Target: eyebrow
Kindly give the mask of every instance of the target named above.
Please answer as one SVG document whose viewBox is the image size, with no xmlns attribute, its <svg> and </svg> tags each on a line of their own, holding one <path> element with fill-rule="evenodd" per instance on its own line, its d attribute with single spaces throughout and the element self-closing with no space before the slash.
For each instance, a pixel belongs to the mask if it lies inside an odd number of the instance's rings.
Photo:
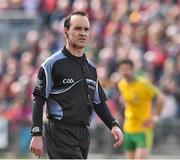
<svg viewBox="0 0 180 160">
<path fill-rule="evenodd" d="M 86 31 L 90 30 L 90 27 L 87 27 L 75 26 L 74 29 L 84 29 Z"/>
</svg>

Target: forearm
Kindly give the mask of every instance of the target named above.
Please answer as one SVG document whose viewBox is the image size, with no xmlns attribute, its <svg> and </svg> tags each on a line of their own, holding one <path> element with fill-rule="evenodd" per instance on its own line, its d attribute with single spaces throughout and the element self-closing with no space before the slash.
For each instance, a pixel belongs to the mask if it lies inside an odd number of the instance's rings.
<svg viewBox="0 0 180 160">
<path fill-rule="evenodd" d="M 158 96 L 156 100 L 156 115 L 160 116 L 162 110 L 165 100 L 165 95 L 161 92 Z"/>
<path fill-rule="evenodd" d="M 43 113 L 43 108 L 45 101 L 45 99 L 41 97 L 37 96 L 35 96 L 34 100 L 33 98 L 33 102 L 32 106 L 33 104 L 32 119 L 32 135 L 41 135 L 42 133 L 42 129 Z M 39 127 L 40 129 L 40 131 L 36 133 L 33 133 L 33 128 L 35 127 Z"/>
<path fill-rule="evenodd" d="M 94 109 L 97 114 L 101 119 L 108 127 L 110 130 L 111 130 L 113 126 L 118 126 L 119 128 L 119 125 L 117 121 L 117 120 L 114 119 L 108 108 L 108 107 L 105 102 L 102 102 L 98 104 L 94 104 Z"/>
<path fill-rule="evenodd" d="M 156 98 L 155 100 L 155 104 L 154 108 L 152 112 L 152 118 L 153 122 L 157 123 L 158 122 L 159 122 L 161 112 L 165 101 L 165 96 L 161 91 Z"/>
</svg>

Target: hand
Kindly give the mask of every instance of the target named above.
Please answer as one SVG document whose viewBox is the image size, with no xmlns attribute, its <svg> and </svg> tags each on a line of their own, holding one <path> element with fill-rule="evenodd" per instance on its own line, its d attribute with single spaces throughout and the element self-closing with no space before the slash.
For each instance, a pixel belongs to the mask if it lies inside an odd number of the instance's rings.
<svg viewBox="0 0 180 160">
<path fill-rule="evenodd" d="M 144 128 L 154 128 L 154 124 L 152 120 L 153 119 L 147 119 L 149 120 L 145 120 L 142 125 Z"/>
<path fill-rule="evenodd" d="M 143 127 L 148 128 L 154 128 L 157 124 L 159 120 L 159 116 L 157 115 L 153 115 L 151 118 L 143 122 Z"/>
<path fill-rule="evenodd" d="M 30 152 L 31 150 L 34 155 L 39 157 L 39 159 L 42 155 L 43 157 L 44 151 L 44 147 L 43 140 L 42 136 L 33 136 L 31 140 L 30 147 L 29 146 Z"/>
<path fill-rule="evenodd" d="M 112 145 L 116 148 L 117 148 L 124 143 L 123 133 L 122 132 L 119 127 L 115 126 L 113 127 L 112 128 L 111 132 L 113 136 L 116 141 L 114 145 Z"/>
</svg>

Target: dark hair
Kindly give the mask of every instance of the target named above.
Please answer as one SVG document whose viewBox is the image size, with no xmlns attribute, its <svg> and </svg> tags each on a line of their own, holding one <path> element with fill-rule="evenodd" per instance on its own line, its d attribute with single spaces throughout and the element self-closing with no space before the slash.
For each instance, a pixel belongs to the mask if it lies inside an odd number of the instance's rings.
<svg viewBox="0 0 180 160">
<path fill-rule="evenodd" d="M 82 11 L 77 11 L 70 14 L 70 15 L 65 18 L 64 23 L 64 28 L 67 28 L 69 31 L 70 25 L 71 16 L 75 15 L 86 16 L 86 13 Z"/>
<path fill-rule="evenodd" d="M 119 67 L 124 64 L 130 65 L 133 69 L 134 65 L 134 64 L 132 60 L 128 59 L 124 59 L 122 60 L 118 63 L 118 65 Z"/>
</svg>

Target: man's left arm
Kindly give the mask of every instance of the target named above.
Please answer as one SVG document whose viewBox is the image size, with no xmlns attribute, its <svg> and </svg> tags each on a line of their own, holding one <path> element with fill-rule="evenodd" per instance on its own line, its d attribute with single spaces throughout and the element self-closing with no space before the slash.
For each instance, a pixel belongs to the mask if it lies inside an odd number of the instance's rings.
<svg viewBox="0 0 180 160">
<path fill-rule="evenodd" d="M 124 140 L 123 138 L 123 134 L 120 128 L 118 121 L 114 119 L 109 110 L 105 101 L 102 102 L 97 104 L 95 102 L 94 105 L 94 109 L 97 114 L 101 119 L 108 127 L 110 129 L 113 136 L 116 141 L 114 145 L 115 149 L 116 148 L 123 144 Z"/>
<path fill-rule="evenodd" d="M 163 92 L 159 91 L 158 95 L 156 96 L 154 100 L 155 101 L 154 104 L 154 109 L 155 107 L 154 111 L 153 116 L 152 118 L 155 123 L 159 120 L 160 115 L 163 108 L 163 107 L 165 100 L 165 96 Z"/>
<path fill-rule="evenodd" d="M 146 84 L 145 84 L 149 91 L 151 96 L 152 96 L 153 104 L 153 111 L 152 120 L 156 123 L 158 120 L 164 105 L 165 100 L 166 96 L 165 95 L 162 91 L 162 90 L 157 87 L 156 85 L 152 84 L 152 82 L 148 81 L 146 81 Z"/>
<path fill-rule="evenodd" d="M 151 82 L 147 81 L 146 82 L 146 86 L 149 92 L 152 97 L 153 108 L 152 111 L 152 115 L 150 119 L 144 122 L 143 126 L 146 127 L 155 127 L 158 122 L 159 121 L 161 112 L 165 101 L 165 97 L 164 93 L 160 90 L 154 85 Z"/>
</svg>

